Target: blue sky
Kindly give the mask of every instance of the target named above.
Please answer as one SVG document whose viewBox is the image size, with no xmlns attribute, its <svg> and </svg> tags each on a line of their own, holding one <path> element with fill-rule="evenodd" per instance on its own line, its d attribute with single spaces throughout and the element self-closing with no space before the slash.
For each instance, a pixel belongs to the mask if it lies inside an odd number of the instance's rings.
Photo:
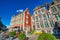
<svg viewBox="0 0 60 40">
<path fill-rule="evenodd" d="M 50 3 L 53 1 L 51 0 L 0 0 L 0 16 L 2 19 L 3 24 L 10 26 L 8 25 L 10 25 L 10 21 L 13 14 L 14 16 L 15 12 L 17 14 L 16 10 L 23 9 L 24 11 L 27 7 L 28 8 L 31 15 L 33 14 L 33 10 L 36 6 L 43 5 L 47 2 Z"/>
</svg>

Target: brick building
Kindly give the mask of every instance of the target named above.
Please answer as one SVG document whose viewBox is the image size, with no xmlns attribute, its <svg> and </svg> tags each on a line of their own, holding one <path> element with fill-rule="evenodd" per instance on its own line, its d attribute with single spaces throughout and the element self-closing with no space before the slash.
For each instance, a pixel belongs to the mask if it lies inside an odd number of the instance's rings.
<svg viewBox="0 0 60 40">
<path fill-rule="evenodd" d="M 25 31 L 28 32 L 26 31 L 30 32 L 31 26 L 31 18 L 28 8 L 25 8 L 27 9 L 23 12 L 19 12 L 19 13 L 12 16 L 10 24 L 10 31 L 13 30 L 17 32 L 19 30 Z"/>
</svg>

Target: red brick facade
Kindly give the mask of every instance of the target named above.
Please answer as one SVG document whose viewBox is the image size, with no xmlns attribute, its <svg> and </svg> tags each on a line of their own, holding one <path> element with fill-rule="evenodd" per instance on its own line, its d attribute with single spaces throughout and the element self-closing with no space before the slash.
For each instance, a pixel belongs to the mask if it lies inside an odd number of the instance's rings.
<svg viewBox="0 0 60 40">
<path fill-rule="evenodd" d="M 22 27 L 23 28 L 23 30 L 26 30 L 26 26 L 28 26 L 30 28 L 31 27 L 31 17 L 28 8 L 27 7 L 25 11 L 14 16 L 14 17 L 11 19 L 10 28 L 14 28 L 17 27 L 18 28 L 18 27 Z M 20 14 L 21 18 L 16 17 L 19 16 Z M 20 23 L 17 22 L 19 21 Z M 21 23 L 21 22 L 23 22 Z M 14 18 L 15 18 L 15 19 Z M 14 20 L 13 19 L 14 19 Z"/>
</svg>

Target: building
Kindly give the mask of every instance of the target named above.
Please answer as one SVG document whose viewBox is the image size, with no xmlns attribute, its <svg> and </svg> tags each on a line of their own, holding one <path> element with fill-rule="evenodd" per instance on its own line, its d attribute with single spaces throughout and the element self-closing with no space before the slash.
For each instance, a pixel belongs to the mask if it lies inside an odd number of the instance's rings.
<svg viewBox="0 0 60 40">
<path fill-rule="evenodd" d="M 34 10 L 33 9 L 34 13 L 31 18 L 32 18 L 32 29 L 34 29 L 36 31 L 40 31 L 41 30 L 47 32 L 45 33 L 49 32 L 47 33 L 53 33 L 54 26 L 56 21 L 60 21 L 60 3 L 58 1 L 58 3 L 51 5 L 52 4 L 48 5 L 47 6 L 46 4 L 47 8 L 44 6 L 37 6 Z"/>
<path fill-rule="evenodd" d="M 55 3 L 56 3 L 60 2 L 60 0 L 51 0 Z"/>
<path fill-rule="evenodd" d="M 7 31 L 7 26 L 6 26 L 2 23 L 1 16 L 0 19 L 0 32 L 2 30 L 3 31 Z"/>
<path fill-rule="evenodd" d="M 31 26 L 31 18 L 28 8 L 25 8 L 27 9 L 23 12 L 19 12 L 19 13 L 12 16 L 10 24 L 10 32 L 12 30 L 16 31 L 16 32 L 20 30 L 21 31 L 30 32 Z"/>
<path fill-rule="evenodd" d="M 35 31 L 35 18 L 34 13 L 31 17 L 31 25 L 32 31 L 34 29 Z"/>
</svg>

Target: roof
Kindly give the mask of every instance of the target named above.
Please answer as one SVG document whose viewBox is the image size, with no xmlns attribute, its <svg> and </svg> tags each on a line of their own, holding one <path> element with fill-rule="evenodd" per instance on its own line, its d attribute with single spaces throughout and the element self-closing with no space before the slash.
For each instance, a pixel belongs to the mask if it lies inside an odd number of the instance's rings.
<svg viewBox="0 0 60 40">
<path fill-rule="evenodd" d="M 38 6 L 34 9 L 32 10 L 34 11 L 38 9 L 45 7 L 42 5 L 43 6 Z"/>
<path fill-rule="evenodd" d="M 13 17 L 18 15 L 24 12 L 19 12 L 18 14 L 14 14 Z"/>
</svg>

